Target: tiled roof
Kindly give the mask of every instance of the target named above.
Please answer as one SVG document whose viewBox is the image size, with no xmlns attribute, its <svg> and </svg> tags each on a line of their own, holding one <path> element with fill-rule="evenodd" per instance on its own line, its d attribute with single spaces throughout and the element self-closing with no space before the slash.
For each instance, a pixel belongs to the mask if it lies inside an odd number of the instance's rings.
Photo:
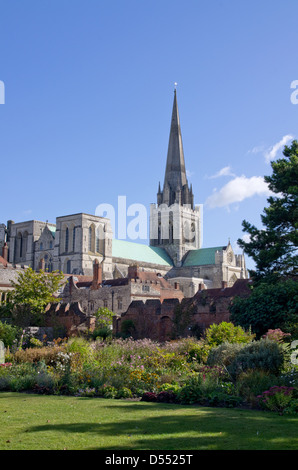
<svg viewBox="0 0 298 470">
<path fill-rule="evenodd" d="M 160 265 L 169 266 L 169 267 L 173 265 L 172 260 L 163 248 L 157 247 L 152 247 L 144 244 L 120 240 L 113 239 L 112 244 L 112 256 L 115 258 L 121 258 L 136 261 L 143 262 Z"/>
<path fill-rule="evenodd" d="M 219 298 L 228 297 L 234 298 L 236 296 L 242 297 L 247 296 L 251 293 L 250 287 L 252 283 L 251 279 L 238 279 L 231 287 L 221 288 L 215 288 L 198 291 L 195 295 L 192 300 L 199 300 L 202 296 L 211 298 L 214 300 Z"/>
<path fill-rule="evenodd" d="M 186 257 L 183 263 L 183 266 L 193 266 L 210 265 L 215 264 L 215 255 L 216 251 L 221 251 L 227 248 L 225 247 L 227 246 L 217 246 L 219 247 L 203 248 L 196 250 L 191 250 L 188 252 Z"/>
</svg>

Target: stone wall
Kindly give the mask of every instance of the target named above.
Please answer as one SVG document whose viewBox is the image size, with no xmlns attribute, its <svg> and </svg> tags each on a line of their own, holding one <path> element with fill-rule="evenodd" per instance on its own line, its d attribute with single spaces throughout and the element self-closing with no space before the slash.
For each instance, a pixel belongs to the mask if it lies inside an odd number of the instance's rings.
<svg viewBox="0 0 298 470">
<path fill-rule="evenodd" d="M 63 303 L 55 304 L 49 304 L 46 309 L 46 326 L 53 328 L 53 334 L 59 330 L 67 336 L 75 336 L 80 334 L 84 332 L 93 331 L 95 327 L 95 317 L 91 315 L 87 315 L 82 309 L 78 301 L 70 304 Z"/>
<path fill-rule="evenodd" d="M 120 316 L 114 319 L 113 328 L 115 334 L 123 333 L 127 325 L 134 326 L 131 332 L 132 336 L 137 339 L 146 337 L 158 341 L 165 341 L 170 339 L 173 327 L 174 310 L 179 304 L 184 311 L 192 309 L 193 313 L 192 320 L 190 326 L 197 326 L 203 331 L 212 324 L 218 324 L 222 322 L 229 322 L 230 317 L 229 308 L 235 296 L 246 297 L 250 295 L 250 280 L 239 280 L 231 287 L 224 287 L 216 289 L 211 289 L 199 291 L 195 296 L 190 299 L 167 299 L 162 302 L 158 301 L 132 302 L 126 312 Z"/>
<path fill-rule="evenodd" d="M 162 302 L 155 300 L 147 300 L 145 303 L 141 301 L 133 301 L 126 312 L 119 317 L 114 317 L 113 328 L 113 333 L 117 335 L 123 333 L 129 325 L 133 325 L 131 332 L 132 337 L 136 339 L 145 338 L 149 338 L 156 341 L 165 341 L 171 339 L 172 329 L 172 318 L 175 307 L 180 304 L 179 299 L 166 299 Z"/>
</svg>

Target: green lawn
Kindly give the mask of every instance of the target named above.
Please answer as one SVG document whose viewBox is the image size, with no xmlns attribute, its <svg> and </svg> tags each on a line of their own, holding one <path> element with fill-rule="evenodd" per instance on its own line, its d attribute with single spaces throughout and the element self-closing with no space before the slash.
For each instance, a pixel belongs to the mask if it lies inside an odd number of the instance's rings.
<svg viewBox="0 0 298 470">
<path fill-rule="evenodd" d="M 298 418 L 291 416 L 280 416 L 274 413 L 233 409 L 213 408 L 115 400 L 58 396 L 50 396 L 5 392 L 0 392 L 0 450 L 7 450 L 179 450 L 296 450 L 298 446 L 297 426 Z"/>
</svg>

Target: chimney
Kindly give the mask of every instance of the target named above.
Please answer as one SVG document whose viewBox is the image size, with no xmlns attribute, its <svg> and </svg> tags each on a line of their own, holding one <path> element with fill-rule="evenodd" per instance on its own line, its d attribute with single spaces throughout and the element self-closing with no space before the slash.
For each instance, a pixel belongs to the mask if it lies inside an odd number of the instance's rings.
<svg viewBox="0 0 298 470">
<path fill-rule="evenodd" d="M 102 265 L 100 265 L 97 259 L 96 259 L 93 264 L 93 274 L 92 289 L 98 289 L 100 284 L 102 283 Z"/>
<path fill-rule="evenodd" d="M 138 265 L 132 265 L 128 267 L 128 278 L 130 279 L 134 279 L 139 278 L 139 269 Z"/>
<path fill-rule="evenodd" d="M 4 261 L 8 261 L 8 247 L 6 242 L 5 242 L 3 247 L 2 248 L 2 257 L 6 260 Z"/>
</svg>

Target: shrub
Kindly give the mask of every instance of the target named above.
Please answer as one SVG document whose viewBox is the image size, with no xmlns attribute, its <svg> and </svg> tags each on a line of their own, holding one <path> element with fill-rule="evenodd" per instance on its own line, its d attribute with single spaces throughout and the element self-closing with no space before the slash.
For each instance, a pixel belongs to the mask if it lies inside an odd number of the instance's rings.
<svg viewBox="0 0 298 470">
<path fill-rule="evenodd" d="M 284 410 L 290 405 L 292 398 L 294 387 L 278 386 L 272 386 L 269 390 L 265 391 L 258 397 L 260 401 L 260 405 L 271 411 L 276 411 L 280 414 L 283 414 Z"/>
<path fill-rule="evenodd" d="M 117 389 L 114 387 L 113 386 L 104 384 L 98 391 L 99 396 L 101 396 L 105 398 L 116 398 L 117 394 Z"/>
<path fill-rule="evenodd" d="M 274 375 L 278 375 L 284 362 L 284 354 L 281 345 L 273 341 L 266 339 L 263 339 L 246 344 L 233 344 L 225 343 L 211 350 L 207 362 L 208 365 L 220 365 L 225 366 L 228 372 L 234 380 L 242 373 L 251 369 L 263 370 Z"/>
<path fill-rule="evenodd" d="M 10 389 L 10 385 L 11 377 L 9 376 L 2 376 L 1 374 L 0 379 L 0 391 L 9 391 Z"/>
<path fill-rule="evenodd" d="M 50 375 L 46 373 L 40 373 L 35 376 L 35 383 L 33 389 L 34 393 L 45 394 L 52 394 L 54 391 L 55 387 L 55 383 L 54 378 Z"/>
<path fill-rule="evenodd" d="M 112 336 L 112 330 L 108 327 L 102 327 L 100 328 L 96 328 L 92 333 L 92 337 L 95 341 L 97 338 L 101 338 L 104 340 L 108 339 L 107 338 Z"/>
<path fill-rule="evenodd" d="M 253 405 L 257 405 L 258 401 L 257 397 L 272 386 L 276 384 L 277 380 L 277 377 L 264 370 L 253 369 L 241 373 L 237 378 L 236 388 L 239 395 L 243 397 L 247 402 Z"/>
<path fill-rule="evenodd" d="M 125 337 L 129 337 L 133 335 L 135 331 L 135 326 L 133 321 L 131 320 L 125 320 L 121 322 L 121 334 Z"/>
<path fill-rule="evenodd" d="M 181 403 L 190 404 L 199 403 L 206 398 L 208 394 L 218 388 L 218 381 L 210 376 L 205 376 L 202 374 L 197 374 L 188 379 L 185 384 L 178 393 L 178 399 Z"/>
<path fill-rule="evenodd" d="M 126 387 L 122 387 L 121 389 L 117 391 L 116 398 L 123 398 L 125 399 L 132 398 L 133 395 L 131 390 L 130 389 Z"/>
<path fill-rule="evenodd" d="M 145 392 L 142 396 L 141 401 L 152 402 L 156 402 L 157 400 L 157 395 L 155 393 L 149 392 Z"/>
<path fill-rule="evenodd" d="M 76 396 L 87 397 L 92 397 L 96 396 L 96 388 L 94 387 L 85 387 L 87 388 L 79 389 Z"/>
<path fill-rule="evenodd" d="M 66 351 L 69 353 L 78 353 L 81 357 L 83 361 L 89 359 L 92 355 L 92 350 L 90 346 L 90 344 L 86 339 L 79 337 L 77 338 L 73 338 L 69 340 L 66 346 Z"/>
<path fill-rule="evenodd" d="M 36 376 L 31 374 L 27 374 L 21 377 L 11 377 L 10 384 L 10 390 L 14 392 L 28 391 L 33 390 L 36 380 Z"/>
<path fill-rule="evenodd" d="M 15 352 L 14 357 L 14 361 L 17 363 L 37 363 L 43 361 L 48 365 L 54 364 L 58 360 L 59 354 L 65 351 L 64 346 L 56 346 L 52 347 L 30 348 L 23 350 L 19 350 Z"/>
<path fill-rule="evenodd" d="M 229 394 L 224 392 L 224 391 L 217 390 L 212 392 L 208 395 L 207 400 L 209 405 L 212 406 L 218 407 L 218 406 L 231 408 L 234 407 L 238 406 L 242 404 L 242 398 L 238 396 Z"/>
<path fill-rule="evenodd" d="M 222 322 L 218 324 L 213 324 L 206 330 L 205 337 L 206 342 L 209 346 L 214 347 L 226 342 L 231 343 L 247 343 L 251 341 L 255 337 L 251 333 L 247 333 L 239 326 L 235 326 L 231 323 L 227 322 Z"/>
<path fill-rule="evenodd" d="M 172 392 L 176 394 L 177 394 L 181 387 L 179 386 L 181 385 L 175 384 L 165 383 L 161 385 L 159 389 L 161 390 L 159 391 L 167 391 Z"/>
<path fill-rule="evenodd" d="M 166 391 L 163 391 L 159 392 L 157 396 L 157 400 L 158 402 L 169 403 L 175 403 L 177 399 L 177 394 L 170 390 Z"/>
<path fill-rule="evenodd" d="M 208 356 L 207 365 L 212 366 L 218 366 L 227 367 L 233 362 L 235 358 L 244 347 L 244 344 L 235 343 L 233 344 L 226 342 L 216 347 L 211 350 Z"/>
<path fill-rule="evenodd" d="M 202 341 L 195 344 L 194 344 L 188 352 L 187 355 L 187 360 L 190 364 L 191 363 L 197 362 L 202 363 L 206 362 L 208 355 L 209 351 L 211 350 L 211 346 L 206 344 L 206 343 Z"/>
<path fill-rule="evenodd" d="M 29 342 L 31 347 L 39 348 L 43 347 L 43 344 L 39 339 L 32 337 Z"/>
<path fill-rule="evenodd" d="M 265 370 L 271 374 L 278 375 L 284 362 L 284 356 L 282 348 L 279 344 L 272 340 L 262 339 L 261 340 L 253 342 L 244 346 L 236 355 L 234 359 L 227 369 L 233 378 L 236 379 L 239 374 L 250 369 Z"/>
</svg>

